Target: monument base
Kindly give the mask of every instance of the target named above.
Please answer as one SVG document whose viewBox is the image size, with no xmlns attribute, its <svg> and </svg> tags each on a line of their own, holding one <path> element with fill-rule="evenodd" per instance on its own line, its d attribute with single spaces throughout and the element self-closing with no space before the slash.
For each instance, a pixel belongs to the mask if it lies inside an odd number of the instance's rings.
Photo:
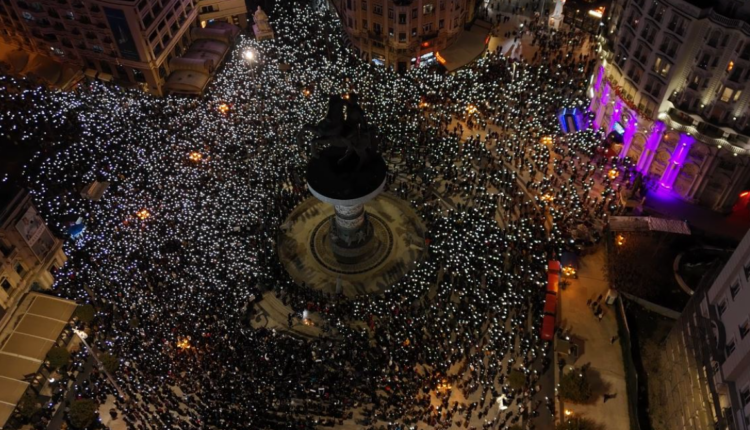
<svg viewBox="0 0 750 430">
<path fill-rule="evenodd" d="M 334 207 L 311 197 L 302 203 L 288 216 L 278 242 L 278 249 L 280 260 L 296 283 L 334 294 L 338 283 L 343 285 L 343 294 L 350 297 L 362 294 L 377 293 L 396 282 L 426 255 L 424 236 L 425 229 L 420 218 L 407 203 L 385 192 L 364 205 L 373 234 L 365 246 L 357 248 L 349 258 L 341 255 L 349 250 L 334 250 L 329 237 L 331 223 L 335 216 Z"/>
</svg>

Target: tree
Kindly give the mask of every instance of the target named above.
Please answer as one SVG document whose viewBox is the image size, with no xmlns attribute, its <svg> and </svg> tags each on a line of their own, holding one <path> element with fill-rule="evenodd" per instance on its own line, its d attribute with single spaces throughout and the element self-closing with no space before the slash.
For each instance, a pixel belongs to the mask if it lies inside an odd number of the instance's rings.
<svg viewBox="0 0 750 430">
<path fill-rule="evenodd" d="M 108 353 L 104 353 L 99 356 L 99 358 L 106 371 L 110 373 L 114 373 L 119 367 L 119 360 L 117 356 L 112 355 Z"/>
<path fill-rule="evenodd" d="M 601 428 L 597 423 L 590 419 L 582 417 L 574 417 L 570 418 L 566 418 L 563 422 L 557 424 L 556 430 L 598 430 Z"/>
<path fill-rule="evenodd" d="M 512 389 L 518 390 L 524 387 L 526 383 L 526 379 L 525 375 L 520 371 L 515 369 L 511 371 L 508 377 L 509 383 Z"/>
<path fill-rule="evenodd" d="M 70 353 L 66 348 L 57 346 L 50 349 L 46 357 L 50 364 L 53 369 L 57 369 L 61 367 L 66 366 L 70 360 Z"/>
<path fill-rule="evenodd" d="M 584 403 L 589 400 L 592 394 L 592 388 L 584 372 L 579 369 L 575 369 L 563 374 L 560 380 L 560 396 L 565 400 L 575 403 Z"/>
<path fill-rule="evenodd" d="M 91 323 L 95 316 L 95 311 L 94 307 L 90 304 L 82 305 L 77 307 L 73 315 L 78 318 L 82 323 L 87 324 Z"/>
<path fill-rule="evenodd" d="M 36 412 L 39 408 L 38 406 L 36 397 L 28 392 L 20 399 L 20 400 L 17 406 L 19 412 L 23 417 L 27 418 L 31 418 Z"/>
<path fill-rule="evenodd" d="M 72 426 L 79 429 L 84 429 L 91 425 L 94 421 L 98 407 L 97 403 L 90 399 L 78 399 L 71 404 L 69 414 L 69 420 Z"/>
</svg>

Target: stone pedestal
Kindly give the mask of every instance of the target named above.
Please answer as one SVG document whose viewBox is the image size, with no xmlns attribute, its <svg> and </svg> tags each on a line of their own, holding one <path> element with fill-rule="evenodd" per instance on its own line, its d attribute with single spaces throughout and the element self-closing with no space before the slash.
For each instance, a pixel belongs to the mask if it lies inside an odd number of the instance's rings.
<svg viewBox="0 0 750 430">
<path fill-rule="evenodd" d="M 379 248 L 373 244 L 374 229 L 364 208 L 365 204 L 378 196 L 383 190 L 386 177 L 386 166 L 384 160 L 379 156 L 360 169 L 356 169 L 356 157 L 348 162 L 340 162 L 345 150 L 341 148 L 329 147 L 322 151 L 318 158 L 311 161 L 308 167 L 308 188 L 318 200 L 333 205 L 335 214 L 329 221 L 328 232 L 328 241 L 337 261 L 343 264 L 357 264 L 374 256 Z"/>
</svg>

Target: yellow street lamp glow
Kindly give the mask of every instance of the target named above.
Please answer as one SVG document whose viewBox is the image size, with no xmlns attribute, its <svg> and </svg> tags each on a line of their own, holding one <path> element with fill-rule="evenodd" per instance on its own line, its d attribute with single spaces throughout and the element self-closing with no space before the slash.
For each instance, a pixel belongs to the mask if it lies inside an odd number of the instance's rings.
<svg viewBox="0 0 750 430">
<path fill-rule="evenodd" d="M 144 220 L 150 217 L 150 215 L 151 215 L 149 211 L 145 209 L 143 209 L 135 214 L 142 220 Z"/>
<path fill-rule="evenodd" d="M 540 142 L 545 145 L 551 145 L 552 143 L 552 136 L 546 135 L 547 136 L 542 136 Z"/>
<path fill-rule="evenodd" d="M 617 178 L 619 175 L 619 170 L 615 169 L 617 168 L 611 168 L 613 169 L 609 170 L 608 175 L 609 179 L 613 180 Z"/>
<path fill-rule="evenodd" d="M 477 107 L 471 104 L 467 106 L 467 113 L 469 114 L 473 114 L 477 112 Z"/>
<path fill-rule="evenodd" d="M 571 266 L 564 266 L 562 270 L 564 276 L 571 277 L 571 276 L 575 276 L 576 272 L 575 268 Z"/>
<path fill-rule="evenodd" d="M 201 160 L 203 155 L 197 152 L 194 151 L 189 154 L 189 159 L 192 161 L 196 162 Z"/>
<path fill-rule="evenodd" d="M 182 350 L 187 350 L 191 348 L 191 346 L 188 339 L 186 338 L 177 341 L 177 347 Z"/>
<path fill-rule="evenodd" d="M 625 241 L 625 239 L 623 235 L 622 234 L 618 234 L 616 237 L 616 243 L 619 247 L 620 246 L 624 245 Z"/>
<path fill-rule="evenodd" d="M 255 58 L 255 54 L 252 49 L 246 49 L 243 53 L 243 58 L 247 61 L 253 61 Z"/>
<path fill-rule="evenodd" d="M 223 103 L 218 106 L 219 113 L 220 112 L 223 114 L 227 114 L 227 113 L 229 110 L 229 105 L 225 104 L 227 103 Z"/>
<path fill-rule="evenodd" d="M 309 95 L 311 94 L 310 91 L 308 89 L 304 89 L 302 92 L 305 97 L 311 96 Z"/>
<path fill-rule="evenodd" d="M 541 196 L 541 200 L 544 202 L 550 202 L 554 200 L 554 198 L 551 194 L 547 193 Z"/>
<path fill-rule="evenodd" d="M 564 412 L 566 416 L 568 416 L 572 415 L 572 411 L 568 409 L 564 409 L 566 410 Z"/>
</svg>

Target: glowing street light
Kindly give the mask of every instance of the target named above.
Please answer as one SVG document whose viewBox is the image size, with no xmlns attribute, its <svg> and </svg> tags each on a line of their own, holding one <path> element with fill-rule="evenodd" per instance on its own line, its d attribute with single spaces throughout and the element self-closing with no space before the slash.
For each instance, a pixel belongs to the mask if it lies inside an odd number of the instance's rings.
<svg viewBox="0 0 750 430">
<path fill-rule="evenodd" d="M 176 345 L 178 348 L 184 351 L 189 349 L 192 347 L 191 346 L 188 339 L 186 338 L 182 338 L 184 339 L 179 340 Z"/>
<path fill-rule="evenodd" d="M 567 409 L 566 408 L 564 412 L 565 416 L 570 416 L 574 413 L 571 410 Z"/>
<path fill-rule="evenodd" d="M 553 142 L 552 136 L 547 135 L 541 137 L 540 142 L 541 143 L 548 146 L 552 144 Z"/>
<path fill-rule="evenodd" d="M 619 246 L 623 246 L 625 242 L 625 239 L 623 235 L 622 234 L 618 234 L 616 237 L 616 244 Z"/>
<path fill-rule="evenodd" d="M 141 219 L 142 220 L 144 220 L 150 217 L 151 216 L 150 212 L 146 209 L 142 209 L 136 213 L 137 217 Z"/>
<path fill-rule="evenodd" d="M 477 109 L 475 105 L 469 104 L 467 107 L 467 113 L 471 115 L 477 112 Z"/>
<path fill-rule="evenodd" d="M 242 55 L 244 59 L 248 62 L 252 62 L 255 61 L 256 55 L 254 51 L 249 48 L 244 51 Z"/>
<path fill-rule="evenodd" d="M 218 106 L 218 108 L 219 112 L 226 115 L 228 113 L 229 109 L 229 105 L 225 103 L 223 103 Z"/>
<path fill-rule="evenodd" d="M 608 172 L 607 176 L 608 176 L 610 180 L 612 180 L 616 179 L 619 175 L 619 170 L 615 169 L 617 168 L 613 168 Z"/>
<path fill-rule="evenodd" d="M 189 154 L 189 159 L 192 161 L 197 162 L 201 160 L 203 155 L 198 152 L 196 152 L 194 151 Z"/>
<path fill-rule="evenodd" d="M 541 200 L 544 202 L 551 202 L 555 199 L 554 198 L 550 193 L 547 193 L 541 196 Z"/>
</svg>

